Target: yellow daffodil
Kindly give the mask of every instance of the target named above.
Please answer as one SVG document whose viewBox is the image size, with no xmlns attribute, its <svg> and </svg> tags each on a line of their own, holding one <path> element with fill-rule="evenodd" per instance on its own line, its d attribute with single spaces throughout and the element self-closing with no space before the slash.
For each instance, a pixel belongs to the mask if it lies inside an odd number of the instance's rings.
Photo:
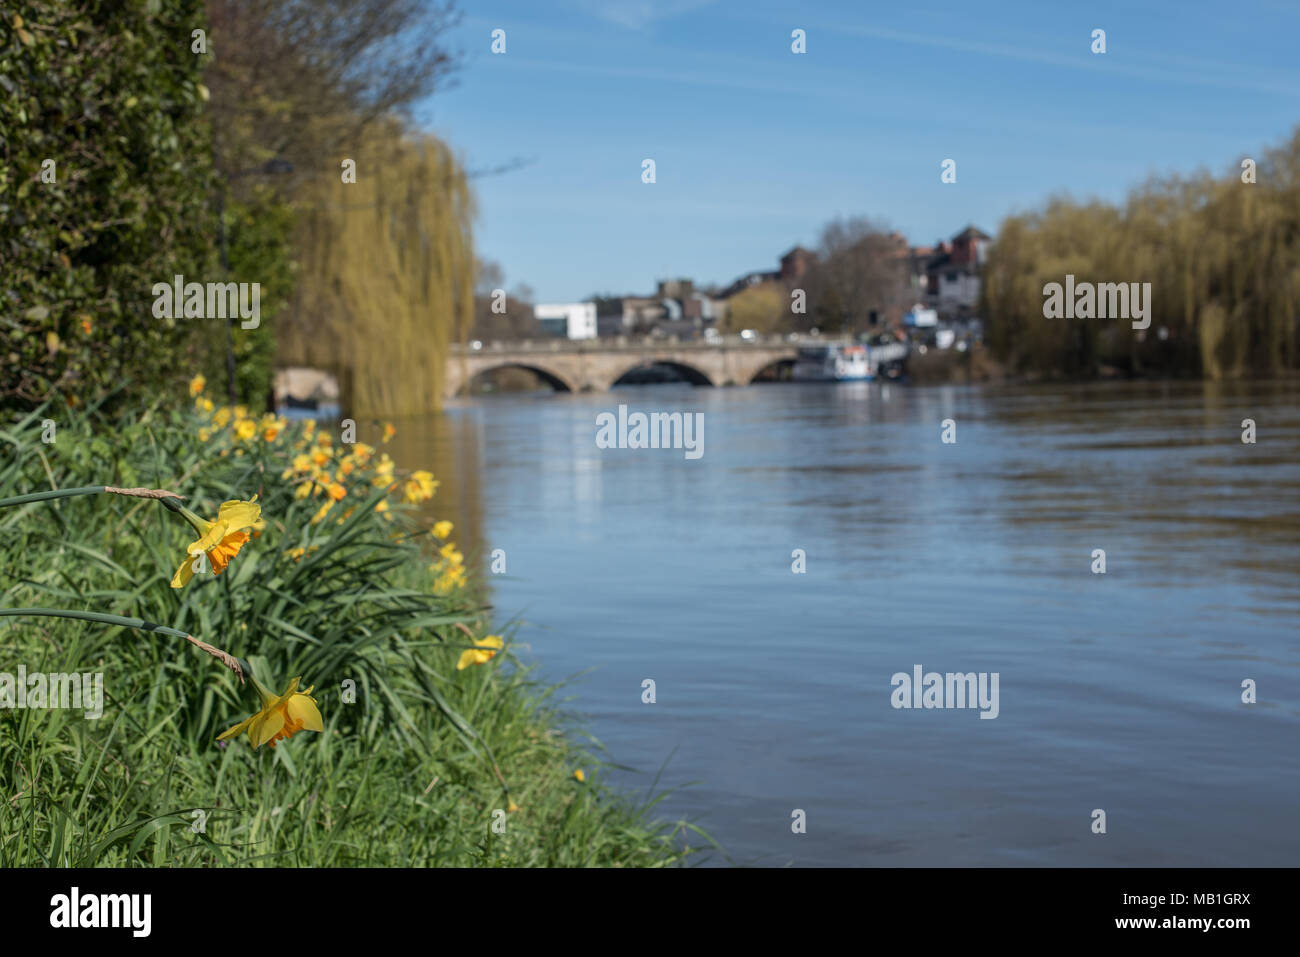
<svg viewBox="0 0 1300 957">
<path fill-rule="evenodd" d="M 462 670 L 472 665 L 476 665 L 485 663 L 493 658 L 498 650 L 503 647 L 503 639 L 498 636 L 488 636 L 483 639 L 474 641 L 475 648 L 464 650 L 458 661 L 457 670 Z"/>
<path fill-rule="evenodd" d="M 190 381 L 189 390 L 191 396 L 197 396 L 204 391 L 206 380 L 202 374 L 198 374 Z"/>
<path fill-rule="evenodd" d="M 342 485 L 337 483 L 333 483 L 326 489 L 331 499 L 338 501 L 345 497 L 347 493 L 346 488 Z"/>
<path fill-rule="evenodd" d="M 269 417 L 270 421 L 268 425 L 267 418 L 264 418 L 261 427 L 263 441 L 269 442 L 274 442 L 277 438 L 283 426 L 280 422 L 274 419 L 274 417 Z"/>
<path fill-rule="evenodd" d="M 458 587 L 463 586 L 466 580 L 463 566 L 456 566 L 446 571 L 437 578 L 434 585 L 434 592 L 442 594 L 449 592 Z"/>
<path fill-rule="evenodd" d="M 507 809 L 508 813 L 514 813 L 519 811 L 519 806 L 511 799 L 508 804 Z"/>
<path fill-rule="evenodd" d="M 438 538 L 442 539 L 446 539 L 453 529 L 453 523 L 447 520 L 443 520 L 436 523 L 433 527 L 433 535 Z"/>
<path fill-rule="evenodd" d="M 252 439 L 257 433 L 257 425 L 253 420 L 246 418 L 241 418 L 235 425 L 235 432 L 238 439 L 246 441 Z"/>
<path fill-rule="evenodd" d="M 393 476 L 395 464 L 385 452 L 375 467 L 375 477 L 372 481 L 372 485 L 379 486 L 391 485 L 393 482 Z"/>
<path fill-rule="evenodd" d="M 255 498 L 251 501 L 227 501 L 221 505 L 216 520 L 207 522 L 185 508 L 180 511 L 202 537 L 187 547 L 187 556 L 176 572 L 170 586 L 179 589 L 189 583 L 195 572 L 195 565 L 205 554 L 215 574 L 220 574 L 229 562 L 250 539 L 249 530 L 259 531 L 266 526 Z"/>
<path fill-rule="evenodd" d="M 250 680 L 262 700 L 261 711 L 219 735 L 218 741 L 234 737 L 247 730 L 250 742 L 255 749 L 269 743 L 273 748 L 279 740 L 286 739 L 301 730 L 323 732 L 323 722 L 314 698 L 310 696 L 314 686 L 301 692 L 297 690 L 301 677 L 293 678 L 283 694 L 277 696 L 269 692 L 255 679 L 250 676 Z"/>
<path fill-rule="evenodd" d="M 582 769 L 578 769 L 574 771 L 574 776 L 577 781 L 581 783 L 585 783 L 585 773 Z"/>
<path fill-rule="evenodd" d="M 396 428 L 390 423 L 386 422 L 383 426 L 383 433 L 382 442 L 386 444 L 396 435 Z"/>
<path fill-rule="evenodd" d="M 434 478 L 431 472 L 417 469 L 405 483 L 404 488 L 404 498 L 407 503 L 414 504 L 431 499 L 440 483 Z"/>
</svg>

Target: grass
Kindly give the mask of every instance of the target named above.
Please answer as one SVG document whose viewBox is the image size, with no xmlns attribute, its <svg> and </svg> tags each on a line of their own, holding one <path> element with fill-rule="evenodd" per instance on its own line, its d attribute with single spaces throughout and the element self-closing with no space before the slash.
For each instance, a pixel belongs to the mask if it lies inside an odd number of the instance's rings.
<svg viewBox="0 0 1300 957">
<path fill-rule="evenodd" d="M 504 651 L 488 663 L 456 670 L 462 651 L 490 632 L 490 612 L 473 598 L 473 584 L 445 586 L 459 554 L 416 526 L 402 494 L 422 495 L 377 449 L 368 454 L 263 420 L 250 437 L 249 418 L 157 406 L 125 417 L 51 403 L 0 428 L 0 497 L 97 484 L 171 489 L 209 520 L 223 500 L 258 496 L 268 525 L 218 576 L 198 575 L 182 590 L 168 585 L 196 533 L 156 501 L 101 493 L 0 508 L 0 607 L 59 607 L 141 618 L 191 634 L 248 662 L 262 683 L 279 692 L 294 675 L 315 688 L 325 727 L 255 751 L 245 736 L 219 743 L 216 735 L 257 711 L 257 696 L 222 665 L 180 638 L 79 620 L 0 617 L 0 672 L 103 673 L 104 717 L 90 721 L 77 709 L 0 709 L 0 866 L 671 866 L 690 860 L 693 826 L 656 818 L 658 797 L 638 803 L 602 784 L 599 759 L 558 712 L 552 692 Z M 347 492 L 322 515 L 332 483 Z M 325 457 L 327 463 L 294 470 L 303 455 Z"/>
</svg>

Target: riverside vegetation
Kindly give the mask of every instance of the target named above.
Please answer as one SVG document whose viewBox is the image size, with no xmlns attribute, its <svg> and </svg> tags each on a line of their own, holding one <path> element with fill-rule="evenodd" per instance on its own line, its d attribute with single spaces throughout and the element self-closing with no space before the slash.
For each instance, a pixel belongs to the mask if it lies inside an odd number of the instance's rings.
<svg viewBox="0 0 1300 957">
<path fill-rule="evenodd" d="M 422 529 L 416 506 L 436 494 L 437 480 L 427 472 L 401 472 L 381 448 L 391 429 L 370 444 L 343 444 L 322 429 L 213 404 L 194 380 L 194 409 L 156 404 L 108 418 L 97 403 L 74 409 L 54 399 L 0 427 L 0 498 L 102 483 L 167 488 L 184 496 L 200 539 L 156 499 L 93 494 L 0 507 L 3 608 L 80 608 L 168 626 L 162 633 L 69 618 L 0 617 L 5 661 L 28 672 L 103 673 L 104 717 L 55 708 L 0 708 L 0 866 L 124 866 L 673 865 L 688 859 L 691 825 L 653 819 L 657 797 L 638 804 L 602 784 L 596 743 L 565 727 L 549 689 L 512 659 L 507 635 L 489 635 L 490 619 L 445 521 Z M 261 700 L 237 674 L 168 632 L 200 639 L 251 669 Z"/>
</svg>

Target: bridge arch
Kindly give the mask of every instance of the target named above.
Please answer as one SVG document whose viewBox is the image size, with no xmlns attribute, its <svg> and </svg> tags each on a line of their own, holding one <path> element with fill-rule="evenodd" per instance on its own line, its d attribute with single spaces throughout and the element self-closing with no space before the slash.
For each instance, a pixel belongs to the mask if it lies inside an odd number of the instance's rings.
<svg viewBox="0 0 1300 957">
<path fill-rule="evenodd" d="M 570 380 L 565 376 L 540 364 L 515 361 L 504 361 L 493 363 L 485 363 L 472 369 L 458 389 L 456 394 L 465 394 L 476 380 L 489 373 L 504 369 L 521 369 L 531 372 L 557 392 L 574 392 L 578 391 Z"/>
<path fill-rule="evenodd" d="M 789 378 L 796 362 L 794 356 L 782 356 L 766 361 L 749 371 L 745 379 L 745 385 L 770 381 L 782 381 Z"/>
<path fill-rule="evenodd" d="M 647 369 L 657 366 L 667 367 L 676 370 L 689 383 L 696 386 L 712 386 L 716 384 L 707 374 L 695 365 L 674 358 L 650 356 L 640 358 L 624 367 L 609 379 L 608 388 L 612 388 L 617 385 L 630 374 L 642 369 Z"/>
</svg>

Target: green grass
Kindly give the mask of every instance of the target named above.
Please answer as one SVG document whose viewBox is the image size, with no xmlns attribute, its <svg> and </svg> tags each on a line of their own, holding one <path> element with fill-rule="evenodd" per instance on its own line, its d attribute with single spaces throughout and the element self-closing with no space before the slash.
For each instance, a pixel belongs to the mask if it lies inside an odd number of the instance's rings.
<svg viewBox="0 0 1300 957">
<path fill-rule="evenodd" d="M 400 505 L 388 521 L 373 510 L 385 493 L 360 477 L 324 522 L 311 523 L 321 498 L 295 499 L 293 482 L 280 477 L 294 453 L 292 432 L 273 441 L 237 442 L 227 428 L 201 442 L 195 414 L 158 407 L 124 418 L 52 404 L 0 427 L 0 497 L 94 484 L 172 489 L 198 514 L 211 519 L 221 501 L 258 494 L 268 525 L 219 576 L 196 577 L 184 590 L 168 587 L 194 532 L 156 501 L 101 494 L 0 508 L 0 606 L 82 609 L 139 618 L 180 629 L 248 661 L 262 682 L 277 692 L 295 675 L 314 688 L 326 728 L 253 751 L 246 736 L 218 744 L 216 735 L 257 711 L 257 696 L 228 670 L 181 638 L 76 620 L 0 618 L 0 672 L 104 673 L 104 717 L 57 709 L 0 709 L 0 866 L 666 866 L 686 862 L 707 837 L 688 824 L 657 819 L 657 798 L 638 803 L 602 784 L 599 750 L 562 716 L 549 689 L 511 658 L 509 648 L 486 665 L 455 669 L 469 637 L 490 633 L 488 613 L 466 588 L 441 597 L 431 591 L 429 536 Z M 40 441 L 46 418 L 57 423 L 54 443 Z M 296 546 L 311 549 L 297 562 L 286 553 Z"/>
</svg>

